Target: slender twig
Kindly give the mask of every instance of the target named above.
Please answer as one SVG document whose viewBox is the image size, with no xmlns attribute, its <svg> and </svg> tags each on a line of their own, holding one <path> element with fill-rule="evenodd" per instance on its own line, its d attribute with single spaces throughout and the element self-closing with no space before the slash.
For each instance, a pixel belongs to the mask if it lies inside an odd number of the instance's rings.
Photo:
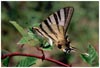
<svg viewBox="0 0 100 68">
<path fill-rule="evenodd" d="M 7 57 L 20 56 L 24 56 L 33 57 L 41 59 L 44 57 L 42 56 L 40 56 L 32 54 L 27 54 L 16 52 L 13 53 L 4 55 L 1 57 L 3 59 Z M 44 60 L 47 60 L 55 63 L 66 67 L 70 67 L 70 65 L 65 64 L 57 60 L 52 59 L 50 58 L 46 58 L 45 56 Z"/>
</svg>

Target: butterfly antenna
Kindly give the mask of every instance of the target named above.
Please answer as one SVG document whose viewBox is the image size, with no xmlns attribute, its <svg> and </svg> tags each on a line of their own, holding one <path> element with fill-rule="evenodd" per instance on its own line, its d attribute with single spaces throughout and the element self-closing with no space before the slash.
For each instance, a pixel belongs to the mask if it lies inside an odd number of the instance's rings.
<svg viewBox="0 0 100 68">
<path fill-rule="evenodd" d="M 78 52 L 76 53 L 82 54 L 83 52 L 77 48 L 75 47 L 71 47 L 71 50 L 73 50 L 73 52 Z"/>
</svg>

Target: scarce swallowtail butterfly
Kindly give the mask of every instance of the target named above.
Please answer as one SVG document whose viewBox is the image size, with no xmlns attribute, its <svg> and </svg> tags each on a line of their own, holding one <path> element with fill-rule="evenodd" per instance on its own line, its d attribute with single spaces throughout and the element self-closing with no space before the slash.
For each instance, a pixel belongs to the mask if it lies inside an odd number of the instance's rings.
<svg viewBox="0 0 100 68">
<path fill-rule="evenodd" d="M 42 36 L 43 37 L 47 38 L 49 43 L 50 43 L 50 45 L 54 44 L 55 45 L 61 50 L 67 53 L 68 53 L 73 49 L 70 45 L 70 40 L 69 42 L 67 32 L 70 21 L 73 14 L 74 8 L 72 7 L 66 7 L 64 8 L 63 8 L 59 10 L 56 12 L 55 12 L 51 15 L 45 20 L 41 23 L 39 27 L 33 27 L 33 31 L 34 29 L 37 33 L 38 34 Z"/>
</svg>

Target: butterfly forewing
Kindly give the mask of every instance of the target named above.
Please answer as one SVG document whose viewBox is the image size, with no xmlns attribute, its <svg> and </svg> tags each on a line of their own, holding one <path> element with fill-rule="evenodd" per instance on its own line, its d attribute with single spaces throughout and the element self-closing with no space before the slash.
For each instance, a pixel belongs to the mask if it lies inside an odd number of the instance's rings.
<svg viewBox="0 0 100 68">
<path fill-rule="evenodd" d="M 64 33 L 65 31 L 64 35 L 65 35 L 67 30 L 72 16 L 74 9 L 75 8 L 70 7 L 72 8 L 64 8 L 65 16 L 64 20 L 65 18 L 64 26 Z"/>
<path fill-rule="evenodd" d="M 43 36 L 47 38 L 51 38 L 55 43 L 56 40 L 56 42 L 60 40 L 60 39 L 64 39 L 66 34 L 66 32 L 68 28 L 71 17 L 73 13 L 73 8 L 71 7 L 65 7 L 67 8 L 63 8 L 49 16 L 49 17 L 40 24 L 40 27 L 36 28 L 38 29 L 35 28 L 38 33 Z"/>
</svg>

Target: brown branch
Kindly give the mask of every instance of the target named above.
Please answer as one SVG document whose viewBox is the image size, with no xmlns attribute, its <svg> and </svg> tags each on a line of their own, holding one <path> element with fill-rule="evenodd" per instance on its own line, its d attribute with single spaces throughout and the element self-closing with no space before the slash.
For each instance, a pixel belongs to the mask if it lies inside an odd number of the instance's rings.
<svg viewBox="0 0 100 68">
<path fill-rule="evenodd" d="M 14 53 L 3 55 L 1 58 L 3 59 L 7 57 L 20 56 L 24 56 L 33 57 L 41 59 L 43 58 L 43 56 L 39 56 L 31 54 L 25 54 L 17 52 L 14 52 Z M 55 63 L 66 67 L 70 67 L 70 65 L 65 64 L 57 60 L 56 60 L 50 58 L 46 58 L 45 56 L 44 60 L 47 60 Z"/>
</svg>

